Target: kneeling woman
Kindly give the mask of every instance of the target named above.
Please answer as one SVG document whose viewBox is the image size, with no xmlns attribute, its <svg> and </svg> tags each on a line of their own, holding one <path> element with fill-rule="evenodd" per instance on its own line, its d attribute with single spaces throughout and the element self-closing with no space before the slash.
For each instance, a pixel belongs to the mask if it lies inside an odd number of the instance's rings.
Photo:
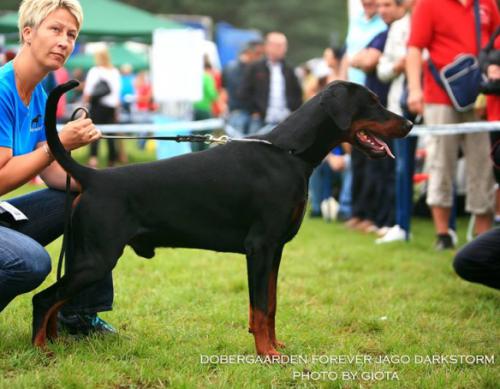
<svg viewBox="0 0 500 389">
<path fill-rule="evenodd" d="M 17 296 L 32 290 L 41 284 L 51 270 L 50 257 L 43 247 L 62 234 L 64 223 L 63 213 L 65 196 L 64 191 L 66 173 L 54 160 L 45 142 L 44 117 L 46 98 L 41 82 L 50 72 L 62 67 L 73 50 L 83 19 L 82 8 L 77 0 L 24 0 L 19 7 L 19 28 L 21 49 L 15 58 L 0 68 L 0 197 L 21 186 L 38 174 L 49 188 L 7 200 L 9 204 L 2 208 L 7 211 L 0 214 L 0 312 Z M 71 333 L 115 332 L 113 328 L 97 316 L 98 312 L 112 309 L 113 287 L 111 274 L 104 280 L 76 298 L 64 307 L 59 319 L 61 326 Z M 101 135 L 90 119 L 80 118 L 65 125 L 59 135 L 62 143 L 68 151 L 87 145 L 99 139 Z M 15 213 L 16 207 L 28 220 L 17 220 L 8 213 Z M 72 190 L 78 191 L 76 183 L 72 181 Z"/>
</svg>

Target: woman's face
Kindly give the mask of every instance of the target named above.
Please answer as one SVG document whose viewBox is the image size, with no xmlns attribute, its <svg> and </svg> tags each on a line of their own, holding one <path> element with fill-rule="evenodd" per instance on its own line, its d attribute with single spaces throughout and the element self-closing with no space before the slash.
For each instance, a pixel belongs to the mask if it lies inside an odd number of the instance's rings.
<svg viewBox="0 0 500 389">
<path fill-rule="evenodd" d="M 78 33 L 77 22 L 75 18 L 69 11 L 64 8 L 59 8 L 46 17 L 38 27 L 34 28 L 26 27 L 23 32 L 24 41 L 28 44 L 35 59 L 42 67 L 49 71 L 55 70 L 62 67 L 73 50 Z"/>
</svg>

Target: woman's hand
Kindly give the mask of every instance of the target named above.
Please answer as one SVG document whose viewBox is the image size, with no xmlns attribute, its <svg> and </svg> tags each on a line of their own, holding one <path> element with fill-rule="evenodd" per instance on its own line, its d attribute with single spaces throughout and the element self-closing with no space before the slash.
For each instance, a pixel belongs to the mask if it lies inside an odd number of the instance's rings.
<svg viewBox="0 0 500 389">
<path fill-rule="evenodd" d="M 67 151 L 70 151 L 81 147 L 91 143 L 97 140 L 102 136 L 101 131 L 96 128 L 91 119 L 87 118 L 78 118 L 78 119 L 68 122 L 63 128 L 59 135 L 61 142 Z"/>
</svg>

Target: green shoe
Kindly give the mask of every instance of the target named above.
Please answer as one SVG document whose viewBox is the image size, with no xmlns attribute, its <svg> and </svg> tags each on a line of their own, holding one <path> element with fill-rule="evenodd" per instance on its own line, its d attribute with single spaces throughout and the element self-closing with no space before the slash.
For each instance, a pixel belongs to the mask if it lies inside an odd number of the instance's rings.
<svg viewBox="0 0 500 389">
<path fill-rule="evenodd" d="M 116 334 L 118 330 L 95 314 L 87 314 L 79 315 L 81 314 L 65 315 L 58 313 L 58 329 L 66 332 L 72 335 L 82 335 L 86 336 L 92 334 Z"/>
</svg>

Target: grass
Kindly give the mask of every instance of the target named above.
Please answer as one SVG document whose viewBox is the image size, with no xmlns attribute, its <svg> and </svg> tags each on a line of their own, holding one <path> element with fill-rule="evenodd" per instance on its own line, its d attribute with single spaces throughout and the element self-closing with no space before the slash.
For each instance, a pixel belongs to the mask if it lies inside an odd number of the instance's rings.
<svg viewBox="0 0 500 389">
<path fill-rule="evenodd" d="M 435 355 L 485 355 L 498 357 L 500 332 L 500 297 L 497 291 L 463 281 L 454 274 L 451 265 L 453 252 L 437 253 L 432 249 L 433 231 L 430 220 L 414 220 L 413 242 L 375 245 L 373 236 L 348 231 L 340 224 L 306 219 L 299 234 L 285 249 L 279 280 L 277 326 L 278 337 L 287 344 L 286 355 L 307 358 L 305 363 L 274 364 L 248 363 L 217 363 L 216 356 L 254 355 L 253 338 L 247 332 L 248 297 L 245 259 L 238 255 L 179 249 L 157 249 L 156 257 L 150 261 L 139 258 L 128 248 L 114 272 L 115 288 L 114 310 L 101 315 L 119 329 L 119 337 L 73 339 L 65 336 L 49 346 L 55 356 L 49 357 L 30 346 L 31 293 L 18 297 L 0 315 L 0 388 L 194 388 L 217 387 L 229 388 L 292 387 L 365 388 L 499 388 L 500 374 L 498 363 L 419 363 L 414 359 Z M 372 363 L 322 363 L 324 358 L 354 357 L 358 355 L 374 358 Z M 47 247 L 53 259 L 57 258 L 60 245 L 58 241 Z M 38 291 L 52 283 L 55 277 L 52 273 Z M 392 363 L 375 363 L 377 358 L 393 358 Z M 459 220 L 459 231 L 465 231 L 466 220 Z M 201 363 L 202 356 L 212 356 L 212 362 Z M 365 372 L 379 372 L 373 378 Z M 391 373 L 380 380 L 383 371 Z"/>
</svg>

